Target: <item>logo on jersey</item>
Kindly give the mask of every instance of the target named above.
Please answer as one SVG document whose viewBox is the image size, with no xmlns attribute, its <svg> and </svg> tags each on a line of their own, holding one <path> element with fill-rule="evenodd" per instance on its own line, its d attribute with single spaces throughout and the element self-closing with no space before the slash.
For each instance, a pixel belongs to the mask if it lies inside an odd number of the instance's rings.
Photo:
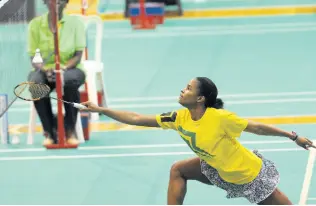
<svg viewBox="0 0 316 206">
<path fill-rule="evenodd" d="M 196 133 L 184 130 L 180 125 L 178 128 L 178 130 L 180 133 L 180 135 L 182 138 L 195 153 L 199 155 L 208 158 L 212 158 L 216 156 L 211 154 L 203 150 L 196 145 Z M 184 137 L 189 137 L 189 141 L 187 138 Z"/>
<path fill-rule="evenodd" d="M 164 113 L 160 115 L 161 117 L 161 122 L 174 122 L 176 121 L 177 113 L 178 112 L 167 112 L 169 113 Z"/>
</svg>

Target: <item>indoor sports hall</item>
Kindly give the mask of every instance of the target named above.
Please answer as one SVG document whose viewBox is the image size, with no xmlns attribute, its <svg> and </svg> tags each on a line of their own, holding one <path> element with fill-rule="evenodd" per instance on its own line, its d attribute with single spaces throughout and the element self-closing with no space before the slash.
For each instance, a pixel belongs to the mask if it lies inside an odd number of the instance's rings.
<svg viewBox="0 0 316 206">
<path fill-rule="evenodd" d="M 176 17 L 165 17 L 162 25 L 156 25 L 156 29 L 140 30 L 133 29 L 128 18 L 123 17 L 125 0 L 101 0 L 90 2 L 85 15 L 96 16 L 103 20 L 86 27 L 88 54 L 88 59 L 95 59 L 99 54 L 103 65 L 103 79 L 98 79 L 97 89 L 104 87 L 107 107 L 147 114 L 158 114 L 175 110 L 181 108 L 177 101 L 180 92 L 192 78 L 205 75 L 218 84 L 219 92 L 225 103 L 225 107 L 243 117 L 270 124 L 274 124 L 283 129 L 294 131 L 315 141 L 316 103 L 315 77 L 316 73 L 316 5 L 314 0 L 256 0 L 181 0 L 183 15 Z M 32 144 L 28 144 L 29 120 L 31 116 L 32 103 L 18 99 L 1 119 L 2 141 L 0 148 L 1 177 L 0 182 L 0 204 L 50 204 L 156 205 L 166 204 L 169 174 L 170 168 L 175 161 L 195 156 L 190 149 L 175 131 L 129 126 L 119 123 L 101 115 L 89 120 L 89 139 L 79 145 L 77 149 L 65 149 L 49 150 L 42 146 L 43 136 L 40 121 L 36 117 L 35 133 Z M 277 165 L 281 178 L 279 187 L 294 204 L 311 205 L 316 204 L 316 183 L 315 150 L 305 151 L 286 138 L 253 135 L 244 133 L 239 140 L 249 149 L 256 149 Z M 6 96 L 9 102 L 16 97 L 13 92 L 15 86 L 26 80 L 31 67 L 30 59 L 27 53 L 28 8 L 34 6 L 35 17 L 47 12 L 41 0 L 34 0 L 33 5 L 28 0 L 18 5 L 12 6 L 11 18 L 4 21 L 5 17 L 0 15 L 0 91 L 2 98 Z M 205 205 L 235 205 L 250 204 L 245 198 L 227 199 L 224 190 L 190 181 L 184 204 Z M 78 0 L 70 0 L 67 12 L 73 15 L 80 14 L 81 5 Z M 5 122 L 8 122 L 9 135 L 8 142 L 4 140 Z M 7 0 L 0 4 L 0 8 L 16 0 Z M 52 100 L 56 112 L 57 101 Z M 24 19 L 16 24 L 15 18 Z M 2 101 L 1 110 L 6 107 Z M 98 38 L 101 27 L 102 37 Z M 101 44 L 101 51 L 96 49 Z"/>
</svg>

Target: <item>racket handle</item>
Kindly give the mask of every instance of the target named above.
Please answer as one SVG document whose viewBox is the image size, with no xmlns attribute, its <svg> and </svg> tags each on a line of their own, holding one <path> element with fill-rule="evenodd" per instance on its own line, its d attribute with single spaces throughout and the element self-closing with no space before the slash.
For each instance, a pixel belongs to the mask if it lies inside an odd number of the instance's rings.
<svg viewBox="0 0 316 206">
<path fill-rule="evenodd" d="M 86 109 L 87 107 L 81 104 L 75 103 L 73 103 L 73 106 L 78 109 Z"/>
</svg>

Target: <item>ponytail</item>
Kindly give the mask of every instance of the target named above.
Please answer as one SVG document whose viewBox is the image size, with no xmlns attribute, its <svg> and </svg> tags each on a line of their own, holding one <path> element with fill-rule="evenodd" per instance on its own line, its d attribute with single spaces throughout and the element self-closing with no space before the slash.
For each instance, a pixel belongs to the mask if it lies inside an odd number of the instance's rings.
<svg viewBox="0 0 316 206">
<path fill-rule="evenodd" d="M 222 99 L 218 98 L 217 97 L 215 104 L 211 107 L 218 109 L 223 109 L 224 107 L 224 103 Z"/>
</svg>

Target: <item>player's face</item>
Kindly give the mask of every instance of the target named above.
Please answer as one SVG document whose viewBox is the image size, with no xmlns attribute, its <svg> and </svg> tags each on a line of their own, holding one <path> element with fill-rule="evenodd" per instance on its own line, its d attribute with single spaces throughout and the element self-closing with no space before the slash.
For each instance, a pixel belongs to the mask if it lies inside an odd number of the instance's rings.
<svg viewBox="0 0 316 206">
<path fill-rule="evenodd" d="M 200 101 L 201 97 L 200 95 L 199 97 L 199 83 L 196 79 L 192 79 L 183 90 L 182 89 L 178 100 L 181 105 L 188 108 L 191 107 L 191 108 L 193 107 Z"/>
</svg>

